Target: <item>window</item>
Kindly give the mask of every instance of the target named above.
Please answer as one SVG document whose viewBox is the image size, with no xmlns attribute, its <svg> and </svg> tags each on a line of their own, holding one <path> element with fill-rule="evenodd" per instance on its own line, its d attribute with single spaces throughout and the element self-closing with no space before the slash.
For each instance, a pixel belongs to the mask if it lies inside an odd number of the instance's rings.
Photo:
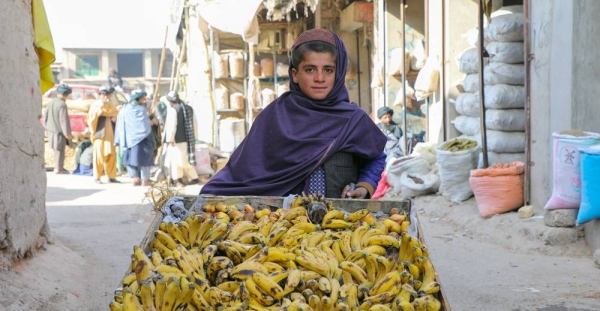
<svg viewBox="0 0 600 311">
<path fill-rule="evenodd" d="M 77 55 L 76 60 L 76 75 L 80 77 L 89 76 L 99 76 L 99 55 Z"/>
<path fill-rule="evenodd" d="M 117 55 L 117 62 L 118 72 L 122 78 L 129 77 L 144 77 L 143 62 L 143 53 L 121 53 Z"/>
</svg>

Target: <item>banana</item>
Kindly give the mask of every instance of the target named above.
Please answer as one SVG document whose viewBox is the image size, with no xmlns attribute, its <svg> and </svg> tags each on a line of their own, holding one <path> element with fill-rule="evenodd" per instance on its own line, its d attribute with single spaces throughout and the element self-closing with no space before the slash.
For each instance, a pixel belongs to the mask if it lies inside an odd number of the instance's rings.
<svg viewBox="0 0 600 311">
<path fill-rule="evenodd" d="M 165 280 L 161 278 L 155 281 L 155 286 L 153 295 L 154 303 L 155 308 L 160 311 L 161 309 L 165 291 L 167 286 Z"/>
<path fill-rule="evenodd" d="M 275 300 L 273 297 L 261 291 L 260 289 L 252 277 L 250 278 L 249 278 L 244 281 L 245 285 L 249 293 L 250 297 L 254 299 L 262 305 L 265 306 L 270 306 L 274 304 Z"/>
<path fill-rule="evenodd" d="M 332 272 L 332 277 L 338 279 L 341 277 L 341 271 L 338 267 L 340 261 L 338 260 L 336 255 L 332 249 L 328 247 L 321 247 L 321 243 L 319 248 L 325 255 L 326 256 L 329 267 Z"/>
<path fill-rule="evenodd" d="M 123 295 L 123 308 L 122 308 L 124 311 L 143 310 L 142 304 L 140 303 L 134 293 L 126 289 Z"/>
<path fill-rule="evenodd" d="M 203 221 L 201 217 L 198 215 L 194 215 L 188 222 L 188 240 L 191 246 L 195 246 L 197 236 L 199 232 L 199 229 Z"/>
<path fill-rule="evenodd" d="M 167 247 L 157 239 L 155 239 L 151 241 L 149 245 L 149 248 L 153 250 L 157 250 L 160 253 L 163 258 L 170 256 L 172 256 L 172 250 Z"/>
<path fill-rule="evenodd" d="M 373 311 L 392 311 L 392 309 L 388 306 L 384 304 L 375 304 L 370 307 L 370 310 Z"/>
<path fill-rule="evenodd" d="M 176 261 L 179 268 L 186 274 L 190 275 L 194 272 L 197 272 L 191 264 L 186 260 L 178 249 L 174 249 L 174 257 Z"/>
<path fill-rule="evenodd" d="M 227 257 L 231 259 L 234 265 L 238 265 L 245 260 L 244 259 L 244 258 L 236 248 L 230 247 L 226 247 L 225 250 Z"/>
<path fill-rule="evenodd" d="M 149 280 L 146 280 L 141 283 L 140 292 L 140 298 L 143 309 L 143 310 L 148 311 L 156 311 L 153 298 Z"/>
<path fill-rule="evenodd" d="M 183 272 L 177 267 L 175 267 L 163 264 L 155 267 L 155 271 L 162 276 L 164 280 L 168 280 L 170 277 L 174 277 L 178 279 L 182 276 L 183 276 L 187 275 Z"/>
<path fill-rule="evenodd" d="M 327 295 L 328 295 L 331 293 L 332 287 L 330 279 L 324 277 L 320 277 L 318 281 L 318 285 L 317 286 L 320 291 Z"/>
<path fill-rule="evenodd" d="M 154 233 L 155 238 L 161 243 L 169 249 L 172 250 L 176 248 L 177 244 L 177 243 L 170 235 L 165 232 L 160 230 L 156 230 Z"/>
<path fill-rule="evenodd" d="M 359 306 L 358 310 L 362 311 L 366 311 L 370 310 L 373 304 L 369 301 L 363 301 L 363 303 Z"/>
<path fill-rule="evenodd" d="M 340 247 L 344 258 L 346 258 L 351 255 L 352 252 L 350 243 L 352 232 L 349 231 L 345 231 L 340 240 Z"/>
<path fill-rule="evenodd" d="M 259 272 L 257 273 L 269 274 L 268 269 L 262 264 L 258 262 L 254 261 L 245 261 L 234 267 L 231 273 L 232 276 L 237 279 L 246 279 L 244 276 L 253 274 Z M 245 271 L 252 271 L 250 272 L 243 272 Z"/>
<path fill-rule="evenodd" d="M 352 251 L 357 251 L 362 249 L 361 240 L 362 236 L 370 229 L 369 225 L 363 222 L 361 222 L 359 226 L 353 231 L 350 242 Z"/>
<path fill-rule="evenodd" d="M 263 248 L 263 246 L 259 245 L 253 245 L 253 246 L 249 248 L 245 256 L 245 260 L 250 260 L 250 258 L 254 258 L 255 255 L 259 253 L 260 253 Z"/>
<path fill-rule="evenodd" d="M 274 247 L 287 231 L 287 227 L 283 226 L 275 228 L 273 228 L 271 232 L 267 237 L 267 246 L 272 247 Z"/>
<path fill-rule="evenodd" d="M 236 241 L 242 244 L 262 245 L 266 245 L 266 240 L 265 236 L 264 236 L 258 232 L 249 232 L 251 233 L 246 233 L 239 237 Z"/>
<path fill-rule="evenodd" d="M 240 283 L 236 281 L 228 281 L 217 285 L 218 288 L 225 291 L 232 293 L 239 289 L 240 285 Z"/>
<path fill-rule="evenodd" d="M 285 296 L 295 290 L 298 286 L 302 280 L 301 278 L 301 274 L 300 270 L 296 269 L 291 269 L 287 277 L 286 283 L 283 289 L 284 293 L 283 292 L 284 296 Z"/>
<path fill-rule="evenodd" d="M 255 224 L 249 221 L 242 221 L 230 228 L 228 235 L 227 234 L 227 239 L 232 240 L 237 240 L 237 238 L 241 236 L 244 232 L 250 231 L 251 232 L 255 232 L 257 231 L 259 227 Z"/>
<path fill-rule="evenodd" d="M 408 272 L 412 275 L 413 279 L 419 279 L 420 275 L 420 270 L 417 265 L 413 264 L 415 263 L 406 262 L 402 262 L 402 266 L 403 265 L 405 270 L 410 271 Z"/>
<path fill-rule="evenodd" d="M 272 211 L 268 208 L 264 208 L 260 210 L 255 212 L 255 218 L 258 219 L 263 218 L 261 217 L 268 216 L 271 212 Z"/>
<path fill-rule="evenodd" d="M 240 254 L 240 255 L 244 256 L 246 255 L 248 251 L 253 245 L 249 244 L 244 244 L 230 240 L 221 240 L 223 241 L 219 241 L 217 245 L 219 250 L 224 251 L 228 248 L 235 248 Z"/>
<path fill-rule="evenodd" d="M 370 296 L 378 295 L 384 292 L 388 292 L 393 286 L 399 287 L 400 277 L 400 272 L 397 270 L 393 270 L 387 274 L 377 280 L 374 284 L 369 293 Z"/>
<path fill-rule="evenodd" d="M 389 232 L 395 232 L 399 234 L 402 232 L 402 228 L 400 224 L 388 218 L 387 218 L 383 220 L 384 225 L 387 227 Z"/>
<path fill-rule="evenodd" d="M 374 228 L 370 228 L 362 237 L 361 240 L 361 244 L 362 248 L 366 248 L 368 247 L 366 241 L 373 236 L 380 235 L 384 235 L 384 233 L 382 230 Z"/>
<path fill-rule="evenodd" d="M 330 210 L 324 215 L 322 223 L 324 223 L 329 220 L 334 219 L 343 220 L 344 218 L 344 212 L 340 210 Z"/>
<path fill-rule="evenodd" d="M 366 243 L 367 246 L 374 245 L 378 245 L 386 247 L 391 247 L 400 248 L 400 244 L 399 240 L 387 235 L 377 235 L 369 238 Z"/>
<path fill-rule="evenodd" d="M 252 275 L 253 280 L 262 291 L 273 297 L 278 300 L 282 299 L 284 294 L 283 289 L 278 284 L 278 283 L 263 273 L 258 272 Z"/>
<path fill-rule="evenodd" d="M 427 245 L 422 245 L 421 247 L 422 257 L 429 258 L 429 252 L 427 247 L 425 246 Z"/>
<path fill-rule="evenodd" d="M 401 232 L 408 232 L 408 228 L 410 227 L 410 221 L 406 220 L 404 220 L 401 224 Z"/>
<path fill-rule="evenodd" d="M 353 223 L 358 221 L 370 213 L 368 209 L 362 209 L 357 211 L 356 211 L 348 215 L 344 218 L 345 221 Z"/>
<path fill-rule="evenodd" d="M 151 260 L 142 249 L 142 248 L 136 245 L 136 246 L 133 247 L 133 254 L 135 258 L 136 261 L 146 261 L 150 268 L 151 269 L 155 268 L 154 267 L 154 265 Z"/>
<path fill-rule="evenodd" d="M 227 257 L 223 256 L 214 256 L 208 265 L 206 269 L 206 274 L 209 280 L 215 280 L 217 272 L 220 270 L 227 269 L 231 269 L 233 266 L 232 260 Z"/>
<path fill-rule="evenodd" d="M 332 251 L 333 251 L 338 262 L 344 261 L 345 257 L 342 252 L 341 249 L 340 244 L 340 240 L 335 240 L 332 245 Z"/>
<path fill-rule="evenodd" d="M 383 276 L 383 274 L 379 275 L 378 274 L 378 264 L 373 256 L 367 255 L 366 254 L 365 259 L 366 266 L 365 269 L 367 274 L 367 278 L 369 282 L 373 284 L 378 280 L 378 276 Z"/>
<path fill-rule="evenodd" d="M 231 221 L 232 220 L 226 212 L 216 212 L 214 215 L 214 216 L 217 221 L 217 222 L 221 222 L 225 224 L 229 224 Z"/>
<path fill-rule="evenodd" d="M 210 216 L 211 217 L 205 220 L 201 223 L 197 233 L 195 243 L 191 243 L 196 246 L 201 246 L 202 242 L 206 237 L 209 231 L 213 228 L 216 223 L 216 219 L 214 217 Z"/>
<path fill-rule="evenodd" d="M 312 257 L 312 258 L 308 257 L 305 255 L 301 255 L 296 257 L 296 262 L 307 269 L 311 270 L 318 273 L 322 276 L 326 276 L 326 278 L 329 274 L 329 270 L 328 266 L 324 261 L 319 258 Z"/>
<path fill-rule="evenodd" d="M 353 224 L 352 222 L 344 221 L 346 220 L 334 219 L 329 219 L 331 220 L 324 221 L 321 226 L 322 229 L 341 229 L 346 230 L 351 228 Z"/>
<path fill-rule="evenodd" d="M 337 303 L 339 296 L 340 288 L 341 286 L 339 281 L 337 281 L 339 280 L 334 278 L 329 280 L 330 282 L 331 287 L 329 295 L 329 297 L 332 301 L 333 303 Z"/>
<path fill-rule="evenodd" d="M 151 254 L 151 258 L 150 256 L 151 261 L 154 266 L 160 265 L 163 261 L 163 259 L 159 251 L 155 249 L 154 249 Z"/>
<path fill-rule="evenodd" d="M 138 284 L 142 284 L 142 281 L 146 280 L 152 277 L 153 275 L 153 269 L 151 268 L 151 264 L 149 260 L 147 261 L 139 261 L 136 266 L 135 269 L 136 280 Z"/>
<path fill-rule="evenodd" d="M 307 210 L 303 207 L 295 207 L 297 208 L 292 208 L 288 210 L 287 211 L 283 216 L 283 220 L 289 220 L 287 221 L 295 219 L 300 216 L 307 216 Z"/>
<path fill-rule="evenodd" d="M 361 284 L 368 283 L 367 275 L 365 271 L 355 263 L 348 261 L 344 261 L 339 263 L 339 268 L 351 274 L 358 284 Z"/>
<path fill-rule="evenodd" d="M 344 301 L 348 308 L 352 310 L 358 307 L 358 296 L 357 285 L 354 283 L 347 283 L 349 284 L 345 284 L 340 287 L 340 292 L 339 297 L 340 297 L 342 301 Z M 339 307 L 339 302 L 338 305 Z"/>
<path fill-rule="evenodd" d="M 284 272 L 285 270 L 285 268 L 275 262 L 267 261 L 261 264 L 268 270 L 269 274 L 271 274 L 277 272 Z"/>
<path fill-rule="evenodd" d="M 351 310 L 347 303 L 340 302 L 338 304 L 337 302 L 336 309 L 334 310 L 339 311 L 347 311 Z"/>
<path fill-rule="evenodd" d="M 289 273 L 289 271 L 285 270 L 283 271 L 278 271 L 270 273 L 268 276 L 276 282 L 279 283 L 288 277 Z"/>
<path fill-rule="evenodd" d="M 109 310 L 112 311 L 122 311 L 123 309 L 123 304 L 115 301 L 111 301 L 109 304 Z"/>
<path fill-rule="evenodd" d="M 259 228 L 258 232 L 265 237 L 269 237 L 268 236 L 275 222 L 270 220 L 267 216 L 260 218 L 259 220 L 257 223 L 257 224 Z"/>
<path fill-rule="evenodd" d="M 178 225 L 173 223 L 168 223 L 167 228 L 168 232 L 171 236 L 178 244 L 182 244 L 186 247 L 190 246 L 189 243 L 188 239 L 184 233 Z"/>
<path fill-rule="evenodd" d="M 215 245 L 209 245 L 202 250 L 202 259 L 204 263 L 206 263 L 210 262 L 215 255 L 218 249 L 219 248 Z"/>
<path fill-rule="evenodd" d="M 304 282 L 308 282 L 309 280 L 313 280 L 318 279 L 322 276 L 321 274 L 314 271 L 308 270 L 300 270 L 300 279 Z"/>
<path fill-rule="evenodd" d="M 426 297 L 425 295 L 426 305 L 426 311 L 437 311 L 441 310 L 442 304 L 441 306 L 441 301 L 440 301 L 431 295 L 427 295 Z"/>
<path fill-rule="evenodd" d="M 183 306 L 187 306 L 191 301 L 195 290 L 195 285 L 188 280 L 188 277 L 182 277 L 180 280 L 180 293 L 176 300 L 172 309 L 174 310 L 178 310 L 179 308 Z"/>
<path fill-rule="evenodd" d="M 312 310 L 317 311 L 321 311 L 322 309 L 321 301 L 320 297 L 314 294 L 308 297 L 308 304 Z"/>
<path fill-rule="evenodd" d="M 390 302 L 394 299 L 395 295 L 389 292 L 386 292 L 371 296 L 365 298 L 366 301 L 370 301 L 373 305 L 380 304 L 385 304 Z"/>
<path fill-rule="evenodd" d="M 382 231 L 384 235 L 387 235 L 389 232 L 387 227 L 383 222 L 378 220 L 371 226 L 374 228 Z"/>
<path fill-rule="evenodd" d="M 310 233 L 314 232 L 319 229 L 319 226 L 318 225 L 306 222 L 300 222 L 295 224 L 289 229 L 292 230 L 296 229 L 300 230 L 305 233 Z"/>
<path fill-rule="evenodd" d="M 160 310 L 165 311 L 169 311 L 173 309 L 176 300 L 179 295 L 181 294 L 180 283 L 177 279 L 168 284 L 164 292 L 162 305 Z"/>
<path fill-rule="evenodd" d="M 206 238 L 204 239 L 200 245 L 203 249 L 209 245 L 214 241 L 218 239 L 223 237 L 227 232 L 228 228 L 227 224 L 221 222 L 217 222 L 211 229 L 207 234 Z"/>
<path fill-rule="evenodd" d="M 135 272 L 131 272 L 124 277 L 122 281 L 124 287 L 125 287 L 131 284 L 132 282 L 137 280 Z"/>
</svg>

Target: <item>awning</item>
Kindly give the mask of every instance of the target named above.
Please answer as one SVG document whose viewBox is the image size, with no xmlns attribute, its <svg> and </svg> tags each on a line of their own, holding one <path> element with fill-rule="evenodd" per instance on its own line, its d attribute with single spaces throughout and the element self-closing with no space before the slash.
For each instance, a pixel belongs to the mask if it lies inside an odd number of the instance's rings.
<svg viewBox="0 0 600 311">
<path fill-rule="evenodd" d="M 256 44 L 258 43 L 259 29 L 256 13 L 263 0 L 246 0 L 242 1 L 236 0 L 216 0 L 207 2 L 200 2 L 198 9 L 202 18 L 212 27 L 221 31 L 240 35 L 245 42 Z"/>
</svg>

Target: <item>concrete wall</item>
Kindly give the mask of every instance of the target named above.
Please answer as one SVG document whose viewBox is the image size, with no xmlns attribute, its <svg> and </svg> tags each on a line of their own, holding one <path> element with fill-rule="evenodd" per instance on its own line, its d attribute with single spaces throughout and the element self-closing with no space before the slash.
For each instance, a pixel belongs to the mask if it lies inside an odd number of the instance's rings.
<svg viewBox="0 0 600 311">
<path fill-rule="evenodd" d="M 0 268 L 8 267 L 15 261 L 35 251 L 41 232 L 45 235 L 47 226 L 45 204 L 46 180 L 43 155 L 44 153 L 43 128 L 38 120 L 41 110 L 41 94 L 39 86 L 39 69 L 36 54 L 33 45 L 33 30 L 31 20 L 31 1 L 23 0 L 5 0 L 0 15 L 0 44 L 5 47 L 0 55 L 0 99 L 5 109 L 0 110 L 0 177 Z"/>
</svg>

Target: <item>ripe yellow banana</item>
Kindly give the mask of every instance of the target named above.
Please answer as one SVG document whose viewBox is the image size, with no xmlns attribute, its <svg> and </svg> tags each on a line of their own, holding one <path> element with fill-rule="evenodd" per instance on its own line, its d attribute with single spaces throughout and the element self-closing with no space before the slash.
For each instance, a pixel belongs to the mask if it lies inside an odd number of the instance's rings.
<svg viewBox="0 0 600 311">
<path fill-rule="evenodd" d="M 245 260 L 244 259 L 244 258 L 236 248 L 230 247 L 226 247 L 225 250 L 227 257 L 231 259 L 234 265 L 238 265 Z"/>
<path fill-rule="evenodd" d="M 275 222 L 270 220 L 269 218 L 265 216 L 258 221 L 257 224 L 259 228 L 258 232 L 266 238 L 269 234 Z"/>
<path fill-rule="evenodd" d="M 123 309 L 123 304 L 115 301 L 111 301 L 109 304 L 109 310 L 112 311 L 122 311 Z"/>
<path fill-rule="evenodd" d="M 340 240 L 335 240 L 332 245 L 332 251 L 333 251 L 338 262 L 344 261 L 345 257 L 342 252 L 341 249 L 340 244 Z"/>
<path fill-rule="evenodd" d="M 153 270 L 151 267 L 151 263 L 148 262 L 150 261 L 138 261 L 137 266 L 136 264 L 135 270 L 136 280 L 138 284 L 140 284 L 145 280 L 150 279 L 153 275 Z"/>
<path fill-rule="evenodd" d="M 138 311 L 139 310 L 143 310 L 142 304 L 141 304 L 137 298 L 134 293 L 128 290 L 124 290 L 126 291 L 123 294 L 123 308 L 121 308 L 125 311 L 130 311 L 134 310 Z"/>
<path fill-rule="evenodd" d="M 245 275 L 257 273 L 269 274 L 268 269 L 262 264 L 258 262 L 254 261 L 244 261 L 238 265 L 233 268 L 231 273 L 234 278 L 240 279 L 246 279 Z M 245 271 L 252 271 L 250 272 L 243 272 Z"/>
<path fill-rule="evenodd" d="M 249 221 L 242 221 L 230 228 L 228 235 L 227 234 L 227 239 L 235 241 L 235 240 L 245 232 L 249 231 L 251 232 L 255 232 L 257 231 L 259 227 L 255 224 Z"/>
<path fill-rule="evenodd" d="M 203 219 L 198 215 L 194 215 L 188 222 L 188 240 L 191 246 L 195 246 L 197 236 L 199 232 L 200 227 L 203 221 Z"/>
<path fill-rule="evenodd" d="M 124 277 L 122 281 L 124 287 L 128 286 L 130 284 L 134 281 L 137 281 L 136 274 L 135 272 L 131 272 Z"/>
<path fill-rule="evenodd" d="M 140 290 L 140 298 L 143 309 L 143 310 L 148 311 L 156 311 L 152 294 L 152 290 L 150 286 L 150 280 L 146 280 L 141 283 Z"/>
<path fill-rule="evenodd" d="M 334 303 L 332 298 L 326 296 L 322 296 L 321 299 L 321 310 L 325 311 L 326 310 L 334 310 Z"/>
<path fill-rule="evenodd" d="M 274 247 L 288 230 L 287 227 L 283 226 L 281 227 L 273 228 L 271 233 L 267 236 L 267 246 L 272 247 Z"/>
<path fill-rule="evenodd" d="M 369 225 L 363 222 L 361 222 L 359 226 L 353 231 L 350 242 L 352 251 L 357 251 L 362 249 L 361 240 L 363 235 L 370 229 Z"/>
<path fill-rule="evenodd" d="M 170 236 L 174 239 L 176 243 L 181 244 L 187 247 L 189 246 L 188 240 L 184 236 L 182 232 L 178 226 L 176 224 L 172 223 L 168 223 L 167 226 L 167 231 Z"/>
<path fill-rule="evenodd" d="M 271 274 L 277 272 L 285 272 L 285 268 L 278 264 L 274 262 L 270 261 L 267 261 L 261 264 L 267 269 L 269 274 Z"/>
<path fill-rule="evenodd" d="M 324 215 L 322 223 L 324 223 L 329 220 L 334 219 L 343 220 L 344 218 L 344 212 L 340 210 L 336 210 L 334 209 L 329 211 Z"/>
<path fill-rule="evenodd" d="M 268 208 L 264 208 L 260 210 L 255 212 L 255 217 L 256 219 L 260 219 L 265 216 L 268 216 L 271 212 L 272 211 Z"/>
<path fill-rule="evenodd" d="M 375 258 L 369 255 L 366 255 L 365 258 L 366 268 L 365 266 L 365 271 L 367 274 L 367 278 L 370 283 L 373 284 L 378 280 L 378 264 L 375 259 Z"/>
<path fill-rule="evenodd" d="M 356 222 L 360 220 L 368 214 L 370 213 L 368 209 L 363 209 L 356 211 L 348 215 L 344 218 L 345 221 L 352 222 L 352 223 Z"/>
<path fill-rule="evenodd" d="M 369 283 L 366 272 L 360 267 L 356 264 L 352 262 L 348 261 L 344 261 L 339 263 L 339 268 L 349 273 L 356 281 L 356 283 L 361 284 Z"/>
<path fill-rule="evenodd" d="M 160 310 L 165 311 L 169 311 L 173 309 L 176 300 L 179 295 L 181 294 L 180 283 L 177 279 L 168 284 L 164 292 L 162 305 Z"/>
<path fill-rule="evenodd" d="M 284 294 L 283 289 L 279 286 L 277 282 L 270 278 L 269 276 L 259 272 L 252 275 L 253 280 L 262 291 L 278 300 L 282 299 Z"/>
<path fill-rule="evenodd" d="M 190 303 L 195 290 L 195 286 L 194 283 L 189 282 L 188 277 L 182 277 L 180 280 L 180 293 L 177 298 L 172 309 L 173 310 L 177 310 L 181 307 Z"/>
<path fill-rule="evenodd" d="M 384 304 L 373 304 L 370 308 L 371 311 L 392 311 L 392 309 L 388 306 Z M 404 310 L 403 308 L 402 310 Z"/>
<path fill-rule="evenodd" d="M 261 234 L 262 233 L 256 232 L 252 232 L 248 233 L 245 233 L 238 238 L 237 241 L 238 242 L 242 244 L 246 244 L 257 245 L 255 244 L 261 245 L 265 245 L 266 243 L 266 237 Z"/>
<path fill-rule="evenodd" d="M 205 220 L 201 223 L 197 233 L 196 235 L 196 239 L 194 245 L 201 246 L 202 242 L 207 236 L 210 231 L 214 226 L 216 224 L 216 220 L 215 218 L 211 216 L 211 217 Z"/>
<path fill-rule="evenodd" d="M 231 269 L 233 266 L 232 260 L 227 257 L 223 256 L 214 256 L 208 265 L 206 269 L 206 274 L 209 280 L 213 280 L 214 282 L 217 273 L 221 270 L 227 269 Z"/>
<path fill-rule="evenodd" d="M 361 246 L 363 249 L 368 247 L 366 242 L 370 237 L 378 235 L 384 235 L 384 232 L 379 229 L 373 228 L 372 228 L 365 232 L 361 239 Z"/>
<path fill-rule="evenodd" d="M 295 207 L 297 208 L 292 208 L 286 211 L 283 215 L 283 219 L 286 220 L 291 220 L 295 219 L 300 216 L 307 216 L 307 212 L 306 208 L 302 207 Z"/>
<path fill-rule="evenodd" d="M 388 235 L 376 235 L 378 236 L 373 236 L 368 239 L 366 243 L 367 243 L 367 246 L 374 245 L 378 245 L 386 247 L 392 247 L 399 248 L 400 244 L 399 240 Z"/>
<path fill-rule="evenodd" d="M 314 294 L 308 297 L 308 304 L 312 310 L 317 311 L 318 311 L 322 310 L 322 306 L 320 297 Z"/>
<path fill-rule="evenodd" d="M 384 226 L 385 224 L 389 232 L 395 232 L 399 234 L 402 232 L 402 228 L 400 224 L 388 218 L 387 218 L 383 220 Z"/>
<path fill-rule="evenodd" d="M 202 250 L 202 259 L 204 263 L 206 263 L 210 262 L 215 255 L 218 249 L 216 245 L 209 245 Z"/>
<path fill-rule="evenodd" d="M 372 226 L 373 228 L 378 229 L 382 231 L 384 235 L 387 235 L 389 232 L 387 227 L 382 221 L 378 220 Z"/>
<path fill-rule="evenodd" d="M 174 257 L 176 261 L 179 268 L 186 274 L 190 275 L 194 272 L 196 271 L 197 272 L 194 268 L 184 257 L 178 249 L 174 249 Z"/>
<path fill-rule="evenodd" d="M 252 276 L 251 278 L 247 278 L 244 282 L 247 289 L 251 298 L 255 299 L 261 305 L 266 306 L 270 306 L 274 304 L 275 300 L 273 297 L 265 293 L 261 290 L 253 279 Z"/>
<path fill-rule="evenodd" d="M 324 261 L 319 258 L 312 257 L 312 258 L 308 257 L 304 255 L 301 255 L 296 257 L 296 262 L 307 269 L 311 270 L 318 273 L 322 276 L 326 276 L 326 278 L 329 274 L 329 270 L 328 266 Z"/>
<path fill-rule="evenodd" d="M 167 247 L 157 239 L 155 239 L 151 241 L 149 245 L 149 248 L 153 250 L 157 250 L 161 255 L 164 259 L 165 258 L 169 256 L 172 256 L 172 250 Z"/>
<path fill-rule="evenodd" d="M 204 248 L 211 244 L 214 241 L 218 239 L 223 237 L 227 232 L 228 228 L 227 224 L 221 222 L 217 222 L 211 229 L 208 233 L 205 239 L 203 240 L 201 244 L 200 244 L 202 248 Z"/>
<path fill-rule="evenodd" d="M 342 230 L 350 229 L 354 223 L 343 220 L 337 219 L 329 219 L 331 220 L 324 221 L 321 226 L 322 229 L 344 229 Z"/>
<path fill-rule="evenodd" d="M 350 243 L 352 232 L 348 231 L 345 231 L 342 236 L 340 240 L 340 247 L 344 258 L 346 258 L 351 255 L 352 252 L 351 247 L 351 243 Z"/>
<path fill-rule="evenodd" d="M 384 292 L 388 292 L 393 287 L 400 287 L 400 272 L 397 270 L 393 270 L 379 279 L 374 284 L 369 293 L 371 296 L 380 294 Z"/>
<path fill-rule="evenodd" d="M 165 246 L 171 250 L 175 249 L 177 245 L 177 243 L 170 235 L 165 232 L 160 230 L 156 230 L 154 233 L 155 238 Z"/>
<path fill-rule="evenodd" d="M 158 250 L 154 249 L 151 254 L 151 258 L 150 256 L 151 261 L 154 266 L 160 265 L 163 261 L 163 259 Z"/>
<path fill-rule="evenodd" d="M 281 271 L 271 272 L 268 276 L 276 282 L 279 283 L 288 277 L 289 273 L 289 271 L 287 270 L 283 270 Z"/>
</svg>

